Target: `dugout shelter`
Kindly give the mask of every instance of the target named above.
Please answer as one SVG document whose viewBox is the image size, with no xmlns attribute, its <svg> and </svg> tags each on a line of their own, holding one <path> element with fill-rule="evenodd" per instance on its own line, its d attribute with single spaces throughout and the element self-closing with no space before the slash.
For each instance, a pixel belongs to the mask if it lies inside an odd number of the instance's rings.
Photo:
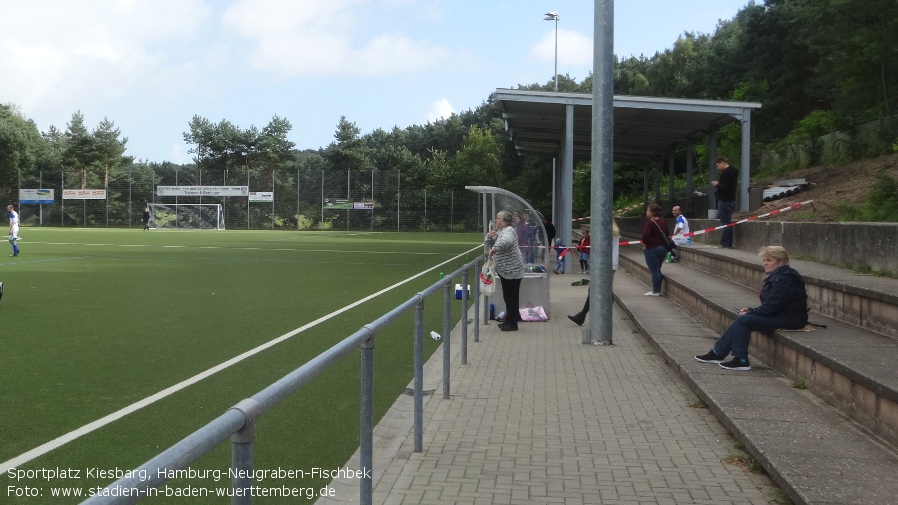
<svg viewBox="0 0 898 505">
<path fill-rule="evenodd" d="M 553 252 L 548 241 L 542 214 L 521 197 L 507 190 L 490 186 L 466 186 L 465 189 L 481 194 L 481 200 L 483 233 L 484 238 L 493 225 L 494 218 L 499 211 L 507 211 L 524 216 L 529 214 L 533 228 L 523 236 L 519 231 L 519 245 L 524 262 L 524 274 L 520 289 L 520 306 L 523 310 L 529 306 L 542 306 L 547 316 L 551 318 L 549 281 L 548 274 Z M 493 304 L 496 315 L 505 310 L 501 287 L 497 281 L 495 294 L 484 299 L 484 314 L 489 315 L 488 304 Z M 484 245 L 484 252 L 488 251 Z"/>
</svg>

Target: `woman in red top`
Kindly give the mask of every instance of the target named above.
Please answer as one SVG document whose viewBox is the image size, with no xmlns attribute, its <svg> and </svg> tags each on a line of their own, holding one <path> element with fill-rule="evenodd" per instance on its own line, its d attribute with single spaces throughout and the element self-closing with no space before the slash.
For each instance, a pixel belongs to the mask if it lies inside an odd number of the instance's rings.
<svg viewBox="0 0 898 505">
<path fill-rule="evenodd" d="M 658 203 L 651 203 L 646 210 L 646 215 L 649 219 L 644 225 L 641 239 L 645 260 L 651 274 L 652 282 L 652 290 L 644 294 L 648 296 L 661 296 L 661 284 L 663 277 L 661 270 L 667 252 L 664 246 L 664 236 L 670 236 L 665 222 L 662 218 L 663 211 Z"/>
</svg>

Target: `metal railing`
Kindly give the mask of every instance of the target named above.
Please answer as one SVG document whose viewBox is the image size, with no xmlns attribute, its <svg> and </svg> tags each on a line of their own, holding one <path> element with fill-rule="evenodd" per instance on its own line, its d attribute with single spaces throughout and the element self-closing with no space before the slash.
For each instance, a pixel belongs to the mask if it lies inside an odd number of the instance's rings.
<svg viewBox="0 0 898 505">
<path fill-rule="evenodd" d="M 368 324 L 300 367 L 251 397 L 243 400 L 215 419 L 107 487 L 82 503 L 91 505 L 106 504 L 132 504 L 154 495 L 153 490 L 169 480 L 169 475 L 176 475 L 176 470 L 183 470 L 230 437 L 232 450 L 231 470 L 232 504 L 251 504 L 254 469 L 253 447 L 256 421 L 266 412 L 332 365 L 357 348 L 361 348 L 360 425 L 360 504 L 372 504 L 373 423 L 373 375 L 375 336 L 410 310 L 414 310 L 414 452 L 423 452 L 423 416 L 424 304 L 426 299 L 443 288 L 443 397 L 448 400 L 450 382 L 451 304 L 453 281 L 460 276 L 462 288 L 461 326 L 462 363 L 467 365 L 467 337 L 469 294 L 469 270 L 473 267 L 477 273 L 484 255 L 480 255 L 379 318 Z M 474 302 L 474 339 L 479 342 L 479 305 Z M 473 300 L 479 299 L 479 281 L 473 285 Z"/>
</svg>

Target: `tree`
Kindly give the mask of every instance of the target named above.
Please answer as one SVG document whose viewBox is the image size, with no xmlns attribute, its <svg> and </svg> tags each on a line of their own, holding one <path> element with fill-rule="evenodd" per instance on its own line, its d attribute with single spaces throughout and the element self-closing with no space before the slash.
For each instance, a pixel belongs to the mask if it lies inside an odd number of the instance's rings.
<svg viewBox="0 0 898 505">
<path fill-rule="evenodd" d="M 121 133 L 120 129 L 115 127 L 114 123 L 105 117 L 94 131 L 92 135 L 94 139 L 93 144 L 94 159 L 92 161 L 92 165 L 97 168 L 103 170 L 104 175 L 103 188 L 108 187 L 108 180 L 110 172 L 116 173 L 120 171 L 123 166 L 132 162 L 134 158 L 124 156 L 126 149 L 127 138 L 118 139 Z"/>
<path fill-rule="evenodd" d="M 501 150 L 495 138 L 489 132 L 478 126 L 471 126 L 462 148 L 456 155 L 453 163 L 456 182 L 453 187 L 443 189 L 461 189 L 466 185 L 480 185 L 487 184 L 499 186 L 502 180 L 501 165 Z"/>
<path fill-rule="evenodd" d="M 189 132 L 182 133 L 185 143 L 194 147 L 188 147 L 188 153 L 195 155 L 193 159 L 195 165 L 199 166 L 205 162 L 212 154 L 212 140 L 214 127 L 208 119 L 195 114 L 189 124 Z"/>
<path fill-rule="evenodd" d="M 826 79 L 832 89 L 838 91 L 833 107 L 840 116 L 855 119 L 844 123 L 849 126 L 873 119 L 884 119 L 893 113 L 898 92 L 898 60 L 895 49 L 898 45 L 898 4 L 893 0 L 827 0 L 814 8 L 806 34 L 809 46 L 820 56 L 818 69 L 821 78 Z"/>
<path fill-rule="evenodd" d="M 274 171 L 283 168 L 286 163 L 294 161 L 295 158 L 293 152 L 295 143 L 287 139 L 287 135 L 291 131 L 292 126 L 288 119 L 278 117 L 276 114 L 263 129 L 258 141 L 257 152 L 261 162 L 266 168 L 271 180 L 272 188 L 274 183 Z"/>
<path fill-rule="evenodd" d="M 324 156 L 328 161 L 332 169 L 348 171 L 365 169 L 370 166 L 369 153 L 366 146 L 360 137 L 360 130 L 355 123 L 349 122 L 345 116 L 341 116 L 334 137 L 336 141 L 328 145 L 324 152 Z"/>
<path fill-rule="evenodd" d="M 85 189 L 87 182 L 87 169 L 94 160 L 95 152 L 94 137 L 89 132 L 84 123 L 84 116 L 79 110 L 73 114 L 64 134 L 65 141 L 62 155 L 63 171 L 74 174 L 80 179 L 80 189 Z"/>
<path fill-rule="evenodd" d="M 17 187 L 21 172 L 34 167 L 47 151 L 34 121 L 26 118 L 13 106 L 0 104 L 0 193 L 12 194 Z"/>
</svg>

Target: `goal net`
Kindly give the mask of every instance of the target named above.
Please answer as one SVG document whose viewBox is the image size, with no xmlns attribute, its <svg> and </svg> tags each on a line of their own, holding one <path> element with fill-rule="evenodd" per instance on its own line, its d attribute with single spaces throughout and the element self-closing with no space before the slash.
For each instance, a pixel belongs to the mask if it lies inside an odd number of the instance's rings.
<svg viewBox="0 0 898 505">
<path fill-rule="evenodd" d="M 148 206 L 150 214 L 149 227 L 159 229 L 208 229 L 225 230 L 225 224 L 223 206 L 219 204 L 170 204 L 150 203 Z"/>
</svg>

